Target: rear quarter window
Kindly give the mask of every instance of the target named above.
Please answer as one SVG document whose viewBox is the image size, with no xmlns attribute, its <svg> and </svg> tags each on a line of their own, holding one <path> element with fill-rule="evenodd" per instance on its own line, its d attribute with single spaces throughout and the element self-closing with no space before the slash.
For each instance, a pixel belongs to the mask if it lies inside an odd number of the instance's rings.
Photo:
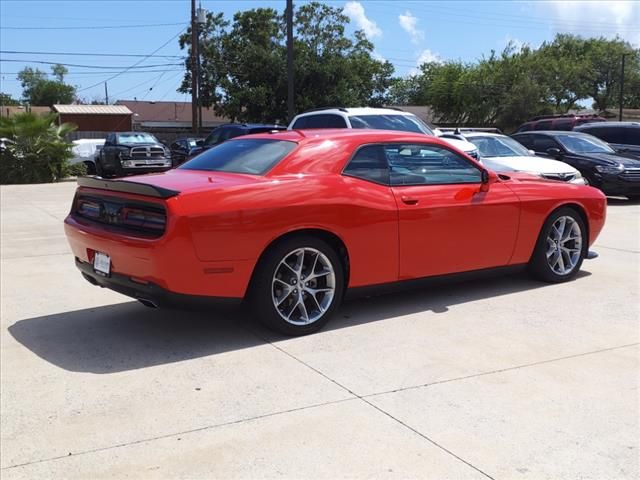
<svg viewBox="0 0 640 480">
<path fill-rule="evenodd" d="M 178 168 L 188 170 L 199 170 L 262 175 L 266 173 L 290 153 L 297 146 L 295 142 L 265 139 L 237 139 L 220 144 L 207 150 Z"/>
</svg>

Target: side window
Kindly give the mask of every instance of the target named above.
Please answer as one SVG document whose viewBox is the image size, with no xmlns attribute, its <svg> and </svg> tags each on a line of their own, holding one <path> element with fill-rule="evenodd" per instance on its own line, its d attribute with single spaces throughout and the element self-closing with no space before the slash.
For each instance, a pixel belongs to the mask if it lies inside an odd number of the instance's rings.
<svg viewBox="0 0 640 480">
<path fill-rule="evenodd" d="M 341 116 L 332 114 L 320 114 L 316 115 L 311 115 L 299 118 L 294 124 L 292 128 L 295 129 L 307 129 L 330 128 L 347 128 L 346 121 Z"/>
<path fill-rule="evenodd" d="M 563 150 L 561 146 L 555 141 L 551 138 L 543 135 L 535 135 L 533 141 L 533 150 L 537 152 L 541 152 L 546 153 L 549 148 L 557 148 Z"/>
<path fill-rule="evenodd" d="M 176 150 L 180 149 L 181 146 L 180 146 L 179 142 L 174 142 L 170 147 L 171 150 Z"/>
<path fill-rule="evenodd" d="M 220 141 L 221 132 L 223 129 L 222 127 L 218 127 L 213 130 L 207 137 L 204 142 L 204 144 L 208 146 L 212 146 L 218 144 Z"/>
<path fill-rule="evenodd" d="M 523 132 L 532 130 L 532 124 L 530 123 L 525 123 L 516 131 L 521 132 Z"/>
<path fill-rule="evenodd" d="M 553 122 L 553 130 L 571 131 L 573 128 L 573 120 L 568 118 L 564 118 L 566 119 L 559 119 Z"/>
<path fill-rule="evenodd" d="M 105 142 L 105 146 L 109 146 L 114 145 L 115 141 L 115 135 L 113 134 L 109 134 L 106 139 Z"/>
<path fill-rule="evenodd" d="M 533 150 L 533 140 L 531 135 L 521 135 L 517 136 L 513 136 L 513 138 L 525 147 L 525 148 Z"/>
<path fill-rule="evenodd" d="M 384 151 L 382 146 L 378 145 L 368 145 L 360 148 L 353 157 L 343 171 L 345 175 L 358 178 L 376 183 L 387 185 L 389 184 L 389 168 L 386 160 Z"/>
<path fill-rule="evenodd" d="M 640 127 L 628 127 L 626 128 L 621 128 L 620 131 L 622 134 L 622 141 L 618 143 L 630 145 L 640 145 Z"/>
<path fill-rule="evenodd" d="M 546 130 L 551 129 L 552 125 L 552 120 L 546 120 L 544 121 L 539 121 L 539 122 L 535 124 L 534 130 Z"/>
<path fill-rule="evenodd" d="M 220 139 L 221 141 L 225 141 L 229 139 L 237 137 L 245 134 L 243 130 L 242 129 L 235 127 L 231 127 L 233 128 L 228 128 L 224 130 L 221 134 Z"/>
<path fill-rule="evenodd" d="M 461 156 L 443 147 L 423 144 L 398 144 L 394 145 L 385 145 L 383 148 L 390 167 L 390 183 L 395 186 L 408 185 L 428 185 L 451 184 L 481 183 L 481 171 Z"/>
</svg>

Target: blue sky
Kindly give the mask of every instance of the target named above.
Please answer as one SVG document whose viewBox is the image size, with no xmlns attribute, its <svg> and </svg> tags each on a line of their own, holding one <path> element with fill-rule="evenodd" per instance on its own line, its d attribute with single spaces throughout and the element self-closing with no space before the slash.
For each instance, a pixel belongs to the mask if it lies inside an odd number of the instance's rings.
<svg viewBox="0 0 640 480">
<path fill-rule="evenodd" d="M 190 0 L 112 0 L 106 1 L 0 0 L 0 51 L 56 52 L 38 55 L 0 53 L 1 90 L 18 98 L 22 90 L 15 74 L 25 66 L 33 66 L 49 72 L 51 66 L 34 62 L 58 62 L 78 65 L 69 67 L 68 82 L 77 85 L 80 97 L 104 99 L 104 81 L 108 80 L 110 99 L 187 100 L 186 96 L 175 91 L 181 80 L 179 56 L 184 55 L 177 45 L 177 35 L 186 27 L 190 17 Z M 343 9 L 351 18 L 350 30 L 363 29 L 376 47 L 375 54 L 393 63 L 399 75 L 408 75 L 421 60 L 460 59 L 472 62 L 494 49 L 499 51 L 510 41 L 536 47 L 559 32 L 579 33 L 585 36 L 619 36 L 640 47 L 640 1 L 480 1 L 418 1 L 364 0 L 324 2 Z M 282 10 L 286 1 L 202 0 L 202 7 L 210 11 L 223 12 L 230 19 L 236 11 L 266 6 Z M 158 50 L 153 58 L 123 57 L 122 54 L 146 55 Z M 60 55 L 61 52 L 91 54 L 86 56 Z M 130 71 L 107 80 L 130 66 Z M 95 54 L 116 54 L 116 56 L 99 56 Z"/>
</svg>

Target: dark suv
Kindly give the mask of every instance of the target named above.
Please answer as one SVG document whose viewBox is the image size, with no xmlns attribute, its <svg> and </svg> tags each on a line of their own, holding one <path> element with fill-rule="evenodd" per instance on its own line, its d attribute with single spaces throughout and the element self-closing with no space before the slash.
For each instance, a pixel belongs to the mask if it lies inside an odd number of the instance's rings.
<svg viewBox="0 0 640 480">
<path fill-rule="evenodd" d="M 607 120 L 597 115 L 585 115 L 567 114 L 565 115 L 552 115 L 535 117 L 523 124 L 518 128 L 517 133 L 528 131 L 554 130 L 571 131 L 577 126 L 594 122 L 604 122 Z"/>
<path fill-rule="evenodd" d="M 595 136 L 608 143 L 619 153 L 628 154 L 640 158 L 640 122 L 605 122 L 607 123 L 587 124 L 574 128 L 574 131 L 586 133 Z"/>
<path fill-rule="evenodd" d="M 547 131 L 545 132 L 531 132 L 517 133 L 511 136 L 529 150 L 533 150 L 537 155 L 562 161 L 579 170 L 587 183 L 598 188 L 608 195 L 622 195 L 634 199 L 640 198 L 640 160 L 620 155 L 607 144 L 596 137 L 584 133 L 557 131 Z"/>
<path fill-rule="evenodd" d="M 245 135 L 267 132 L 277 130 L 286 130 L 285 126 L 266 124 L 226 124 L 215 128 L 206 138 L 203 143 L 191 151 L 190 156 L 193 156 L 221 143 L 232 138 Z"/>
<path fill-rule="evenodd" d="M 109 134 L 106 139 L 104 145 L 96 159 L 96 173 L 101 176 L 123 176 L 129 174 L 135 174 L 164 171 L 172 167 L 170 151 L 151 134 L 143 132 L 121 132 Z"/>
</svg>

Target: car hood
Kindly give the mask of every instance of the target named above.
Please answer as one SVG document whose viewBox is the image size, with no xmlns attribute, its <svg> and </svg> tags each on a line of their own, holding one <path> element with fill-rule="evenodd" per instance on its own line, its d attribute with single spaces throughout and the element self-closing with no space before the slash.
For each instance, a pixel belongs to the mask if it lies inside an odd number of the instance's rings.
<svg viewBox="0 0 640 480">
<path fill-rule="evenodd" d="M 551 173 L 574 173 L 578 171 L 575 168 L 563 162 L 535 156 L 511 156 L 507 157 L 481 157 L 480 162 L 488 168 L 497 172 L 510 172 L 515 171 L 528 172 L 532 172 L 544 174 Z"/>
<path fill-rule="evenodd" d="M 633 168 L 640 168 L 640 159 L 633 158 L 625 156 L 615 154 L 601 153 L 590 153 L 588 154 L 579 154 L 578 156 L 589 159 L 595 160 L 599 163 L 605 165 L 614 165 L 621 164 L 626 167 Z"/>
<path fill-rule="evenodd" d="M 221 187 L 229 187 L 267 181 L 265 177 L 243 174 L 212 171 L 191 170 L 179 168 L 159 173 L 152 173 L 144 175 L 139 175 L 122 181 L 149 185 L 165 189 L 174 190 L 184 194 L 208 190 Z"/>
</svg>

